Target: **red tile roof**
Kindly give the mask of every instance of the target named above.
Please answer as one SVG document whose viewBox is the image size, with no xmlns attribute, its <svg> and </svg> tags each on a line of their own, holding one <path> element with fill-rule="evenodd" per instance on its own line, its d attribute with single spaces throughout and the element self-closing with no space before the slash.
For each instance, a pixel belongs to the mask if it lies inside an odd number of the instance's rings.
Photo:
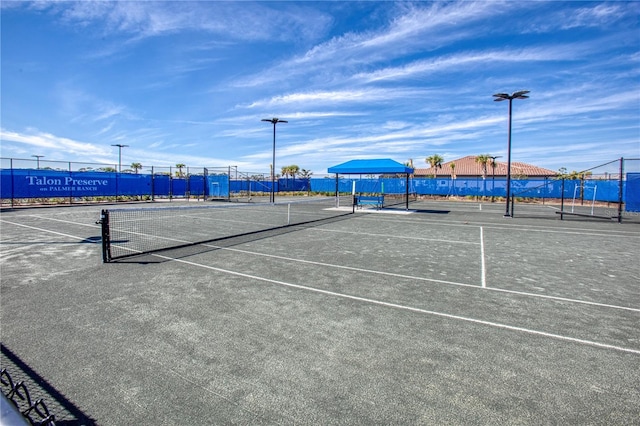
<svg viewBox="0 0 640 426">
<path fill-rule="evenodd" d="M 458 159 L 443 163 L 441 168 L 437 169 L 437 176 L 448 177 L 452 175 L 451 163 L 455 163 L 455 167 L 454 172 L 457 177 L 482 176 L 483 172 L 482 165 L 475 160 L 477 156 L 467 156 Z M 511 161 L 511 175 L 521 175 L 529 177 L 539 176 L 555 176 L 557 172 L 540 167 L 525 163 Z M 507 172 L 507 162 L 495 161 L 496 166 L 494 171 L 491 165 L 492 161 L 490 159 L 486 166 L 486 177 L 497 176 L 506 176 Z M 435 171 L 433 167 L 421 168 L 415 167 L 414 176 L 425 176 L 434 175 Z"/>
</svg>

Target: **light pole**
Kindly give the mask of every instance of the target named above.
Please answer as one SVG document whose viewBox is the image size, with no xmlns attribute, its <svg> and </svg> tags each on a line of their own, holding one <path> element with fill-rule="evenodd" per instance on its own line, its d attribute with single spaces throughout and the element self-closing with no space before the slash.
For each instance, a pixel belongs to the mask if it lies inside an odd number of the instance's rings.
<svg viewBox="0 0 640 426">
<path fill-rule="evenodd" d="M 122 173 L 121 172 L 121 156 L 122 148 L 127 147 L 128 147 L 128 145 L 118 144 L 113 144 L 110 146 L 114 146 L 119 148 L 119 160 L 118 165 L 119 163 L 119 168 L 118 172 Z"/>
<path fill-rule="evenodd" d="M 35 157 L 37 162 L 37 169 L 39 169 L 40 163 L 40 158 L 45 157 L 42 155 L 32 155 L 32 157 Z"/>
<path fill-rule="evenodd" d="M 263 119 L 260 121 L 267 122 L 271 122 L 273 125 L 273 149 L 272 153 L 273 153 L 271 169 L 271 183 L 270 202 L 273 203 L 275 202 L 274 186 L 275 184 L 275 152 L 276 130 L 276 123 L 288 123 L 288 121 L 279 119 L 275 117 L 271 119 Z"/>
<path fill-rule="evenodd" d="M 492 169 L 492 193 L 491 202 L 495 201 L 494 200 L 495 184 L 495 172 L 496 164 L 495 160 L 498 158 L 501 158 L 501 156 L 490 156 L 488 157 L 492 159 L 492 165 L 491 163 Z"/>
<path fill-rule="evenodd" d="M 493 94 L 496 102 L 507 100 L 509 101 L 509 110 L 508 133 L 508 144 L 507 167 L 506 199 L 506 210 L 505 217 L 510 217 L 511 215 L 509 211 L 510 192 L 511 170 L 511 144 L 512 110 L 512 99 L 526 99 L 530 97 L 526 95 L 531 91 L 525 90 L 512 93 L 511 95 L 504 93 Z"/>
</svg>

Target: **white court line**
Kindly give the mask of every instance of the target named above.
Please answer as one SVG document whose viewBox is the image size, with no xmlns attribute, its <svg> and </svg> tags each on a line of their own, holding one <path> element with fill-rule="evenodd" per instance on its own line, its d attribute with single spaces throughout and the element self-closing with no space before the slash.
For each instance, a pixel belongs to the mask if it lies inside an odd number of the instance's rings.
<svg viewBox="0 0 640 426">
<path fill-rule="evenodd" d="M 640 355 L 640 350 L 633 349 L 565 336 L 498 323 L 417 308 L 350 295 L 343 294 L 302 285 L 284 282 L 223 269 L 181 259 L 177 259 L 153 253 L 153 256 L 168 260 L 229 274 L 285 286 L 357 301 L 426 314 L 505 329 L 513 331 L 517 331 L 591 346 L 620 351 Z M 545 296 L 490 288 L 486 290 L 502 291 L 506 292 L 575 302 L 601 306 L 616 307 L 612 305 L 607 305 L 590 302 L 578 301 L 550 296 Z M 81 240 L 85 238 L 20 224 L 4 220 L 0 220 L 2 222 Z M 640 309 L 617 307 L 634 311 L 640 311 Z M 479 288 L 471 285 L 451 283 L 453 284 Z M 238 250 L 218 247 L 225 250 L 242 251 Z M 448 283 L 440 280 L 428 280 L 430 281 Z M 304 261 L 304 262 L 320 264 L 319 262 Z M 388 275 L 401 275 L 384 273 Z M 270 257 L 281 257 L 270 255 Z M 366 272 L 379 273 L 373 271 Z"/>
<path fill-rule="evenodd" d="M 480 240 L 481 262 L 481 280 L 482 288 L 486 288 L 486 273 L 485 258 L 484 241 L 483 232 L 483 228 L 481 225 L 480 230 Z"/>
<path fill-rule="evenodd" d="M 11 224 L 17 226 L 28 228 L 34 230 L 41 231 L 57 235 L 79 240 L 86 240 L 86 237 L 80 237 L 72 235 L 49 230 L 36 227 L 22 224 L 0 219 L 0 222 Z"/>
<path fill-rule="evenodd" d="M 274 284 L 327 295 L 382 306 L 462 321 L 519 332 L 541 336 L 585 345 L 608 349 L 640 355 L 640 350 L 633 349 L 582 339 L 575 338 L 551 333 L 493 322 L 428 310 L 356 296 L 344 294 L 303 285 L 290 283 L 219 268 L 190 261 L 154 254 L 154 256 L 164 259 L 219 272 Z"/>
<path fill-rule="evenodd" d="M 282 256 L 234 248 L 219 246 L 208 243 L 200 244 L 206 247 L 263 257 L 272 258 L 282 260 L 289 262 L 295 262 L 331 268 L 347 270 L 385 276 L 450 285 L 460 286 L 487 291 L 492 291 L 529 297 L 533 297 L 579 304 L 623 310 L 635 312 L 640 312 L 640 309 L 622 306 L 601 303 L 548 295 L 511 290 L 492 287 L 487 287 L 483 288 L 476 284 L 472 284 L 448 281 L 383 271 L 379 271 L 355 267 L 308 260 Z"/>
<path fill-rule="evenodd" d="M 372 270 L 349 266 L 325 263 L 323 262 L 300 259 L 282 256 L 239 249 L 219 246 L 208 243 L 202 244 L 202 246 L 218 249 L 225 251 L 229 251 L 257 256 L 283 260 L 290 262 L 294 262 L 308 264 L 325 267 L 348 270 L 356 272 L 361 272 L 407 279 L 445 284 L 462 286 L 475 288 L 479 288 L 477 285 L 453 282 L 444 280 L 421 277 L 417 277 L 408 275 L 390 272 Z"/>
<path fill-rule="evenodd" d="M 486 291 L 493 291 L 521 296 L 534 297 L 541 299 L 555 300 L 559 301 L 599 307 L 617 309 L 634 312 L 640 312 L 640 308 L 633 308 L 625 306 L 613 305 L 605 303 L 593 302 L 587 300 L 573 299 L 567 297 L 553 296 L 535 293 L 528 293 L 523 291 L 503 289 L 495 287 L 486 287 L 486 266 L 485 264 L 483 230 L 481 226 L 481 243 L 473 242 L 459 242 L 465 244 L 477 244 L 481 246 L 482 264 L 482 285 L 463 283 L 416 276 L 376 270 L 360 268 L 353 266 L 338 265 L 334 263 L 328 263 L 264 253 L 249 250 L 220 246 L 214 244 L 208 243 L 201 244 L 202 246 L 215 248 L 221 250 L 258 256 L 307 264 L 325 267 L 385 276 L 419 281 L 423 281 L 479 289 Z M 342 232 L 346 233 L 363 234 L 357 232 L 339 231 L 311 228 L 311 230 L 316 231 Z M 418 238 L 416 237 L 402 237 L 387 235 L 388 237 L 403 238 Z M 364 234 L 378 237 L 381 234 Z"/>
<path fill-rule="evenodd" d="M 596 230 L 589 228 L 579 228 L 559 227 L 552 229 L 539 225 L 530 225 L 515 223 L 501 223 L 501 224 L 485 222 L 471 221 L 466 221 L 463 223 L 451 221 L 427 219 L 409 220 L 403 218 L 399 219 L 393 219 L 389 217 L 381 217 L 378 221 L 385 221 L 397 223 L 400 222 L 414 224 L 427 224 L 440 226 L 461 227 L 467 227 L 471 225 L 483 226 L 490 229 L 525 231 L 563 234 L 574 235 L 581 235 L 600 236 L 620 238 L 638 238 L 640 233 L 629 229 L 621 230 L 612 229 L 602 230 Z"/>
<path fill-rule="evenodd" d="M 218 246 L 211 244 L 202 244 L 203 246 L 210 247 L 222 250 L 278 259 L 321 266 L 367 273 L 408 279 L 422 281 L 480 289 L 481 287 L 477 285 L 422 277 L 413 276 L 382 271 L 378 271 L 360 268 L 294 258 L 262 253 L 251 251 Z M 536 294 L 513 290 L 503 289 L 493 287 L 489 288 L 485 287 L 483 290 L 512 294 L 529 297 L 533 297 L 579 304 L 623 310 L 635 312 L 640 312 L 640 309 L 622 306 L 601 303 L 568 298 L 556 296 Z M 66 234 L 0 219 L 0 222 L 2 222 L 24 227 L 31 229 L 80 240 L 86 240 L 86 238 Z M 139 253 L 139 250 L 130 250 Z"/>
<path fill-rule="evenodd" d="M 442 239 L 410 236 L 406 236 L 395 234 L 386 234 L 374 233 L 355 231 L 350 231 L 334 229 L 312 228 L 307 229 L 312 231 L 327 232 L 331 232 L 343 234 L 349 234 L 369 236 L 380 237 L 392 238 L 399 239 L 414 240 L 434 242 L 440 242 L 454 244 L 464 244 L 477 245 L 481 243 L 473 241 L 465 241 Z"/>
<path fill-rule="evenodd" d="M 93 224 L 78 222 L 67 220 L 58 219 L 51 217 L 47 217 L 35 215 L 31 216 L 38 219 L 54 221 L 75 225 L 88 227 L 101 229 L 101 227 L 94 222 L 100 218 L 96 217 Z"/>
</svg>

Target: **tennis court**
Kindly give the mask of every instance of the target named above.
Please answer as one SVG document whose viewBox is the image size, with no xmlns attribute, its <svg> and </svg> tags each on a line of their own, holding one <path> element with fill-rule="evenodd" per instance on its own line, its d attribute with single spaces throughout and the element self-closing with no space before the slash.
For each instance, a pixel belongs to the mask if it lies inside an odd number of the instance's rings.
<svg viewBox="0 0 640 426">
<path fill-rule="evenodd" d="M 213 222 L 243 236 L 207 239 L 207 208 L 198 213 L 199 225 L 185 237 L 166 224 L 164 237 L 189 242 L 200 228 L 205 243 L 123 257 L 103 264 L 100 217 L 104 205 L 7 210 L 0 216 L 2 367 L 29 383 L 33 398 L 41 397 L 59 422 L 109 425 L 141 424 L 637 424 L 640 413 L 640 219 L 632 215 L 621 222 L 575 217 L 560 221 L 550 205 L 518 205 L 513 218 L 503 218 L 504 204 L 423 201 L 411 203 L 410 211 L 362 209 L 350 215 L 346 205 L 328 216 L 241 233 L 235 222 L 256 222 L 263 214 L 248 216 L 252 205 L 226 209 L 233 214 Z M 122 235 L 113 238 L 116 245 L 130 238 Z M 117 205 L 111 210 L 141 207 Z"/>
</svg>

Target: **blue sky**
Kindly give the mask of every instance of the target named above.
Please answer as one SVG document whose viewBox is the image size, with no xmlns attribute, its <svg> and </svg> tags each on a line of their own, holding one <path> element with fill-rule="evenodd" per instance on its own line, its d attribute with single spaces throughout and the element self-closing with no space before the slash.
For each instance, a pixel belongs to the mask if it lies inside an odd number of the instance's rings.
<svg viewBox="0 0 640 426">
<path fill-rule="evenodd" d="M 275 117 L 290 121 L 277 126 L 276 171 L 292 163 L 320 175 L 330 166 L 357 158 L 388 158 L 426 168 L 424 158 L 437 153 L 447 161 L 468 155 L 491 154 L 507 157 L 508 102 L 493 102 L 493 93 L 531 90 L 530 99 L 513 101 L 512 159 L 552 169 L 582 170 L 622 156 L 640 158 L 640 2 L 461 1 L 457 2 L 284 2 L 18 1 L 1 2 L 1 157 L 23 158 L 41 154 L 47 160 L 117 164 L 119 151 L 112 144 L 130 145 L 122 150 L 122 166 L 137 162 L 147 166 L 173 166 L 179 162 L 191 167 L 237 166 L 241 171 L 269 173 L 272 153 L 272 125 L 259 120 Z"/>
</svg>

